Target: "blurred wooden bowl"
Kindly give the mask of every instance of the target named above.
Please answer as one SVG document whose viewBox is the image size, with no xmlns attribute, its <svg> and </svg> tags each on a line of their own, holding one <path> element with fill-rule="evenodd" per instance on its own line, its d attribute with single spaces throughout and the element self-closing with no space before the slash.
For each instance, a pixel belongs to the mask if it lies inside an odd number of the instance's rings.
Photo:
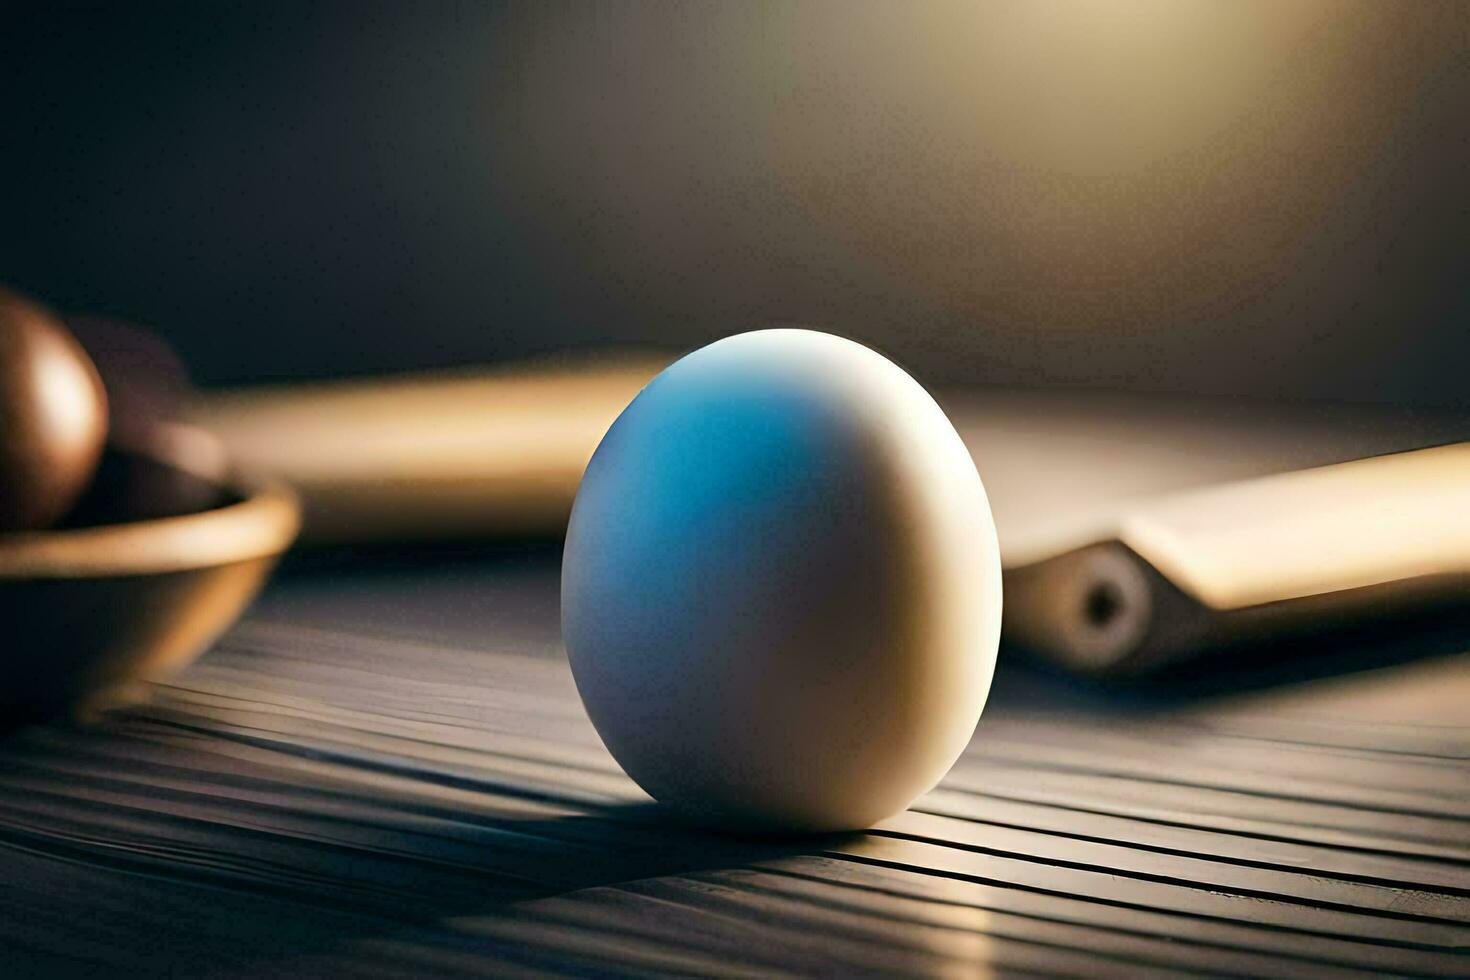
<svg viewBox="0 0 1470 980">
<path fill-rule="evenodd" d="M 299 507 L 294 493 L 281 486 L 249 479 L 230 471 L 217 444 L 201 431 L 164 427 L 143 448 L 108 448 L 92 488 L 62 526 L 46 531 L 0 534 L 0 731 L 69 711 L 85 716 L 113 704 L 133 700 L 146 691 L 145 679 L 179 668 L 196 658 L 241 614 L 299 530 Z"/>
</svg>

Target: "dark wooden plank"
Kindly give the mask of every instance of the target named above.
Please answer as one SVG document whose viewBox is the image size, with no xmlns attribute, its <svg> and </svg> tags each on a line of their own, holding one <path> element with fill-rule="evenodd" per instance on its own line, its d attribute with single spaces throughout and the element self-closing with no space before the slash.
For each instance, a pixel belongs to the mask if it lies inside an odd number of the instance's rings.
<svg viewBox="0 0 1470 980">
<path fill-rule="evenodd" d="M 493 972 L 534 975 L 711 974 L 975 975 L 1459 975 L 1470 971 L 1470 847 L 1461 810 L 1465 776 L 1451 760 L 1465 733 L 1446 726 L 1393 728 L 1393 750 L 1411 757 L 1407 769 L 1373 749 L 1370 731 L 1324 738 L 1321 718 L 1268 712 L 1276 734 L 1299 722 L 1315 739 L 1260 740 L 1232 714 L 1209 705 L 1138 715 L 1038 710 L 1000 700 L 962 763 L 937 791 L 870 834 L 800 841 L 741 840 L 695 832 L 670 821 L 617 769 L 585 720 L 564 662 L 552 656 L 523 656 L 280 622 L 250 623 L 148 703 L 91 728 L 51 725 L 0 742 L 0 897 L 0 944 L 20 970 L 422 976 Z"/>
</svg>

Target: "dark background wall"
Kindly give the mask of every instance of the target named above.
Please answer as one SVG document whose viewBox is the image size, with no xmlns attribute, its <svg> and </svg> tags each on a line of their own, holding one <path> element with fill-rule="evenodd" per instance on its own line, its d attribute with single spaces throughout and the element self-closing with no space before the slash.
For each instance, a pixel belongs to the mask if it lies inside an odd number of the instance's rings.
<svg viewBox="0 0 1470 980">
<path fill-rule="evenodd" d="M 930 379 L 1085 385 L 1469 405 L 1470 343 L 1470 4 L 1446 0 L 1146 0 L 741 3 L 9 4 L 0 15 L 0 278 L 62 307 L 118 313 L 163 331 L 206 383 L 347 374 L 498 359 L 585 345 L 693 345 L 728 331 L 773 322 L 803 322 L 847 333 L 891 352 Z"/>
</svg>

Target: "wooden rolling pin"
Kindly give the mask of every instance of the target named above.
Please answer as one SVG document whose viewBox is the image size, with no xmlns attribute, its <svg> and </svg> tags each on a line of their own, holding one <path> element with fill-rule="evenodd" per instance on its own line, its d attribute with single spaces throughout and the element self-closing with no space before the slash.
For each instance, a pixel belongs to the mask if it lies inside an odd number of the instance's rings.
<svg viewBox="0 0 1470 980">
<path fill-rule="evenodd" d="M 1470 442 L 1297 471 L 1166 496 L 1121 514 L 1111 531 L 1036 561 L 1005 568 L 1005 633 L 1009 639 L 1083 672 L 1141 673 L 1199 652 L 1350 619 L 1397 614 L 1419 606 L 1470 600 Z"/>
<path fill-rule="evenodd" d="M 1005 569 L 1006 640 L 1083 672 L 1142 672 L 1219 646 L 1362 615 L 1391 613 L 1425 602 L 1470 598 L 1470 444 L 1445 446 L 1181 491 L 1193 463 L 1177 462 L 1162 494 L 1093 509 L 1087 521 L 1069 523 L 1060 513 L 1036 528 L 1011 527 L 1023 507 L 994 494 L 998 485 L 1016 486 L 1015 471 L 1048 448 L 1028 429 L 1005 445 L 997 432 L 975 446 L 977 462 L 993 493 Z M 305 538 L 315 543 L 554 535 L 563 531 L 582 471 L 599 441 L 619 412 L 669 359 L 658 355 L 587 364 L 551 364 L 467 373 L 251 389 L 206 395 L 192 409 L 192 420 L 218 434 L 240 462 L 284 476 L 298 488 L 306 507 Z M 1091 466 L 1127 466 L 1126 447 L 1109 445 Z M 1037 480 L 1059 481 L 1057 467 L 1041 468 Z"/>
<path fill-rule="evenodd" d="M 216 433 L 240 463 L 284 477 L 296 487 L 305 505 L 304 542 L 318 544 L 503 536 L 536 537 L 558 535 L 564 530 L 581 475 L 606 430 L 642 387 L 668 362 L 666 358 L 630 357 L 620 361 L 532 365 L 497 370 L 239 389 L 202 396 L 191 409 L 190 420 Z"/>
</svg>

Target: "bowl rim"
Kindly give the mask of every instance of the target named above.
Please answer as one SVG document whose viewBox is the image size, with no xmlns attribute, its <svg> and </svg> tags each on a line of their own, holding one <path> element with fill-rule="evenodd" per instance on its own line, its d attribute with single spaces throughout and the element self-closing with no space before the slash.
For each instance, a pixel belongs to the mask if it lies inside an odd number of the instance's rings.
<svg viewBox="0 0 1470 980">
<path fill-rule="evenodd" d="M 108 449 L 142 457 L 207 480 L 238 499 L 218 507 L 182 515 L 79 528 L 20 532 L 0 535 L 0 581 L 136 576 L 202 569 L 279 555 L 293 542 L 301 526 L 301 506 L 295 493 L 282 483 L 240 472 L 228 465 L 215 439 L 203 431 L 184 426 L 161 428 L 146 444 L 110 445 Z"/>
</svg>

